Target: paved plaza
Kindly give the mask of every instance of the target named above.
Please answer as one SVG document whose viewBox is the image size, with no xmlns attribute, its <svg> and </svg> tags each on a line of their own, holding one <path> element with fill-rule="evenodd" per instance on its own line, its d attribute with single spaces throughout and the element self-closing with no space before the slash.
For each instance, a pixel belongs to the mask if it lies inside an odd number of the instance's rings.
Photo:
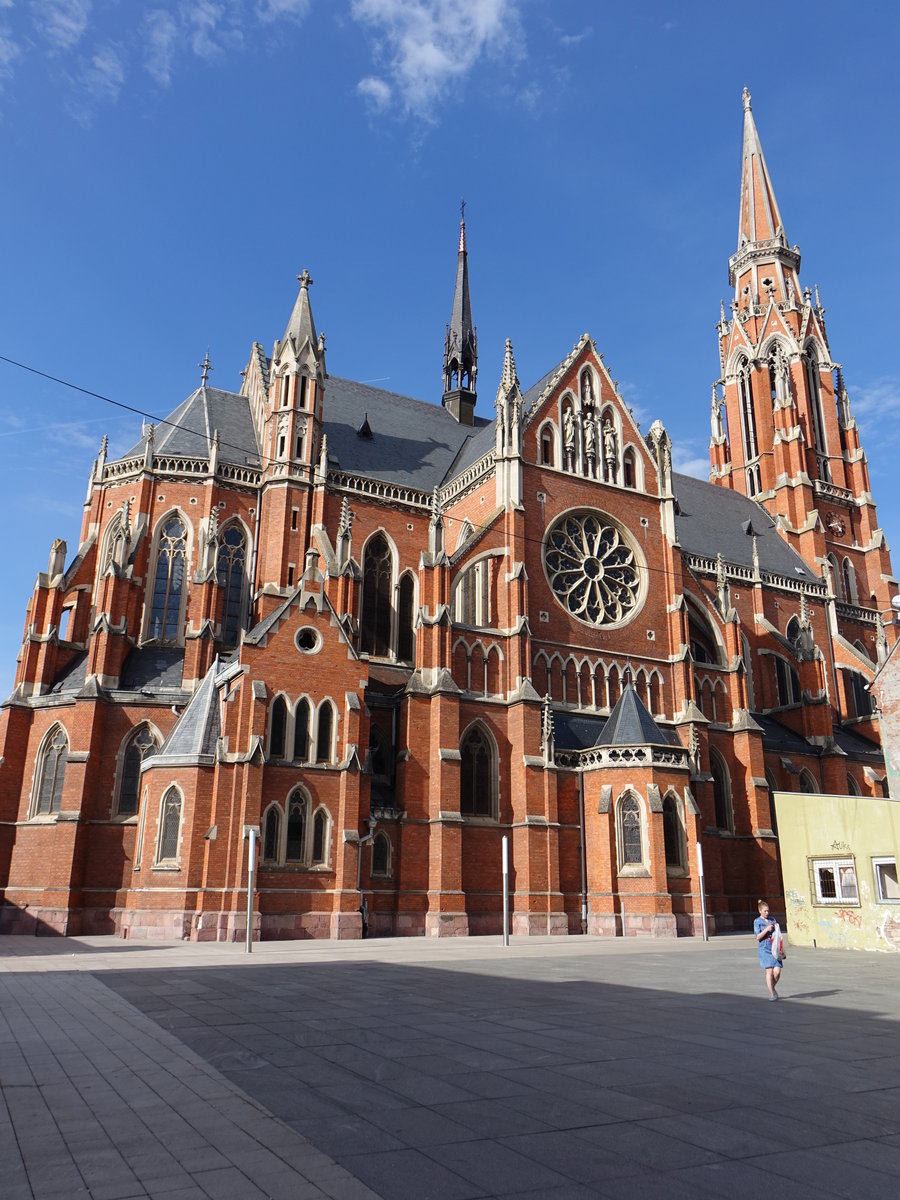
<svg viewBox="0 0 900 1200">
<path fill-rule="evenodd" d="M 505 950 L 497 939 L 263 943 L 249 956 L 237 945 L 130 942 L 107 938 L 0 938 L 0 1194 L 4 1200 L 125 1200 L 134 1196 L 167 1200 L 474 1200 L 491 1196 L 559 1200 L 729 1197 L 733 1200 L 786 1192 L 795 1200 L 896 1198 L 900 1184 L 900 956 L 830 951 L 792 951 L 777 1004 L 768 1002 L 751 934 L 703 943 L 569 938 L 516 940 Z"/>
</svg>

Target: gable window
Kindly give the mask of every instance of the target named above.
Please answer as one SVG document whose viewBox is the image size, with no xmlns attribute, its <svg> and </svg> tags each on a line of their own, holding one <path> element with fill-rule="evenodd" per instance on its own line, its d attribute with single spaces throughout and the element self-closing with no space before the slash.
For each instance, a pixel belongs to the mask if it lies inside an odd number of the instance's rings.
<svg viewBox="0 0 900 1200">
<path fill-rule="evenodd" d="M 144 759 L 152 755 L 159 747 L 159 740 L 148 726 L 144 725 L 130 737 L 124 755 L 119 792 L 115 811 L 121 816 L 131 816 L 138 812 L 138 795 L 140 775 Z"/>
<path fill-rule="evenodd" d="M 831 904 L 852 905 L 859 905 L 858 884 L 854 860 L 850 858 L 836 858 L 832 859 L 809 859 L 815 903 L 825 905 Z"/>
<path fill-rule="evenodd" d="M 300 699 L 295 707 L 294 724 L 293 755 L 294 760 L 303 762 L 307 761 L 309 746 L 309 719 L 310 713 L 308 700 Z"/>
<path fill-rule="evenodd" d="M 285 755 L 287 715 L 287 705 L 283 696 L 277 695 L 272 702 L 270 720 L 269 749 L 269 757 L 275 759 L 283 759 Z"/>
<path fill-rule="evenodd" d="M 462 815 L 491 817 L 495 815 L 494 790 L 494 757 L 492 743 L 483 728 L 476 724 L 467 731 L 460 746 L 461 762 L 460 787 L 460 811 Z"/>
<path fill-rule="evenodd" d="M 318 725 L 316 743 L 316 763 L 328 763 L 332 761 L 333 753 L 333 733 L 334 711 L 330 701 L 324 701 L 320 707 L 318 715 Z"/>
<path fill-rule="evenodd" d="M 220 536 L 216 568 L 217 582 L 222 589 L 222 642 L 225 647 L 233 647 L 237 644 L 242 623 L 246 546 L 244 534 L 239 526 L 231 525 L 224 530 Z"/>
<path fill-rule="evenodd" d="M 361 650 L 377 657 L 386 657 L 390 655 L 392 613 L 391 600 L 393 569 L 393 556 L 389 545 L 383 534 L 377 534 L 367 545 L 363 562 Z"/>
<path fill-rule="evenodd" d="M 182 797 L 176 788 L 172 787 L 164 795 L 160 809 L 160 827 L 158 849 L 156 862 L 159 864 L 175 862 L 177 858 L 182 810 Z"/>
<path fill-rule="evenodd" d="M 40 815 L 56 813 L 60 811 L 63 788 L 68 756 L 69 744 L 66 732 L 62 726 L 58 725 L 45 740 L 44 744 L 39 754 L 38 768 L 36 773 L 37 783 L 32 815 Z"/>
<path fill-rule="evenodd" d="M 177 642 L 180 632 L 187 546 L 187 532 L 184 524 L 179 516 L 173 515 L 165 523 L 160 534 L 154 578 L 148 633 L 150 638 L 163 642 Z"/>
<path fill-rule="evenodd" d="M 887 858 L 873 858 L 872 863 L 878 901 L 882 903 L 900 903 L 900 883 L 898 883 L 898 874 L 896 858 L 892 857 Z"/>
<path fill-rule="evenodd" d="M 626 488 L 633 489 L 637 488 L 637 479 L 635 453 L 633 449 L 629 448 L 623 453 L 623 484 Z"/>
<path fill-rule="evenodd" d="M 618 815 L 621 862 L 622 867 L 643 865 L 643 854 L 640 804 L 634 795 L 628 795 L 619 802 Z"/>
</svg>

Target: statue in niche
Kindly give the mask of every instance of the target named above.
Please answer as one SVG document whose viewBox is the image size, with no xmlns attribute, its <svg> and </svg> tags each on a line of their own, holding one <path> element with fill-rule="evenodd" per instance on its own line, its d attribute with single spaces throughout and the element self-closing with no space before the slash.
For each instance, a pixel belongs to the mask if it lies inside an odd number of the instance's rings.
<svg viewBox="0 0 900 1200">
<path fill-rule="evenodd" d="M 567 407 L 563 416 L 563 438 L 566 466 L 568 470 L 572 470 L 574 465 L 576 435 L 574 414 L 571 407 Z"/>
<path fill-rule="evenodd" d="M 592 378 L 587 371 L 582 377 L 582 399 L 585 406 L 592 406 L 594 401 Z"/>
<path fill-rule="evenodd" d="M 614 482 L 616 477 L 617 445 L 617 438 L 611 421 L 608 417 L 603 423 L 603 447 L 605 470 L 605 477 L 607 481 Z"/>
<path fill-rule="evenodd" d="M 713 441 L 720 442 L 724 439 L 724 425 L 722 415 L 723 402 L 719 396 L 715 385 L 712 390 L 711 413 L 710 419 L 711 423 L 711 433 Z"/>
<path fill-rule="evenodd" d="M 595 464 L 597 445 L 597 432 L 593 409 L 589 408 L 584 411 L 583 417 L 584 427 L 584 444 L 587 474 L 592 478 L 595 474 Z"/>
</svg>

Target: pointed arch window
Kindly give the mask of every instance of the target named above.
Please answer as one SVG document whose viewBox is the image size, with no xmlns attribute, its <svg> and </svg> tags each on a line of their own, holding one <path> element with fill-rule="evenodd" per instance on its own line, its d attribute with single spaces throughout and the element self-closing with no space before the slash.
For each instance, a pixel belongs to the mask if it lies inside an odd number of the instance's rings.
<svg viewBox="0 0 900 1200">
<path fill-rule="evenodd" d="M 137 813 L 138 807 L 140 775 L 144 760 L 154 754 L 160 745 L 159 740 L 149 726 L 145 725 L 130 737 L 126 747 L 122 764 L 121 779 L 115 812 L 123 816 L 131 816 Z"/>
<path fill-rule="evenodd" d="M 546 426 L 541 432 L 540 441 L 540 461 L 542 465 L 553 467 L 555 466 L 554 438 L 552 430 Z"/>
<path fill-rule="evenodd" d="M 273 759 L 281 759 L 285 757 L 287 716 L 287 705 L 283 696 L 277 695 L 272 702 L 270 717 L 269 752 L 269 757 Z"/>
<path fill-rule="evenodd" d="M 668 868 L 678 870 L 684 869 L 684 843 L 683 828 L 676 799 L 670 794 L 663 798 L 663 827 L 666 864 Z"/>
<path fill-rule="evenodd" d="M 59 724 L 45 740 L 39 755 L 33 815 L 42 815 L 56 813 L 60 811 L 69 747 L 68 737 L 64 728 Z"/>
<path fill-rule="evenodd" d="M 755 496 L 760 489 L 759 450 L 755 409 L 754 409 L 750 367 L 747 360 L 741 360 L 738 369 L 738 387 L 744 450 L 746 477 L 748 495 Z"/>
<path fill-rule="evenodd" d="M 386 657 L 390 655 L 392 614 L 391 603 L 393 568 L 393 556 L 386 538 L 378 533 L 367 545 L 364 557 L 363 568 L 361 650 L 377 657 Z"/>
<path fill-rule="evenodd" d="M 461 762 L 460 789 L 460 811 L 462 815 L 486 817 L 492 817 L 496 814 L 495 795 L 496 774 L 492 742 L 484 730 L 476 724 L 466 733 L 460 746 Z"/>
<path fill-rule="evenodd" d="M 326 700 L 320 707 L 318 715 L 318 724 L 316 742 L 316 763 L 328 763 L 332 761 L 333 753 L 334 710 L 331 702 Z"/>
<path fill-rule="evenodd" d="M 733 832 L 734 822 L 730 776 L 726 764 L 717 751 L 710 749 L 710 772 L 713 778 L 713 787 L 716 829 L 725 832 Z"/>
<path fill-rule="evenodd" d="M 281 831 L 281 812 L 277 805 L 272 805 L 266 814 L 263 832 L 263 862 L 274 863 L 280 859 Z"/>
<path fill-rule="evenodd" d="M 404 662 L 412 662 L 414 658 L 414 601 L 415 585 L 411 573 L 407 572 L 400 579 L 398 591 L 398 626 L 397 655 L 398 659 Z"/>
<path fill-rule="evenodd" d="M 321 808 L 315 814 L 313 825 L 313 839 L 311 865 L 324 865 L 328 860 L 329 826 L 329 818 L 325 809 Z"/>
<path fill-rule="evenodd" d="M 160 811 L 160 828 L 157 858 L 157 864 L 176 861 L 178 849 L 182 810 L 182 798 L 176 787 L 171 787 L 165 794 L 162 801 Z"/>
<path fill-rule="evenodd" d="M 775 656 L 776 694 L 777 706 L 782 707 L 799 704 L 802 698 L 800 682 L 798 671 L 784 659 L 779 656 Z"/>
<path fill-rule="evenodd" d="M 847 602 L 851 604 L 858 604 L 858 593 L 856 573 L 853 565 L 849 557 L 844 557 L 842 564 L 842 575 L 844 594 Z"/>
<path fill-rule="evenodd" d="M 386 833 L 380 831 L 373 840 L 372 855 L 372 875 L 385 878 L 391 876 L 391 845 L 390 840 Z"/>
<path fill-rule="evenodd" d="M 808 769 L 804 768 L 800 773 L 799 782 L 799 792 L 807 794 L 819 794 L 819 788 L 812 774 Z"/>
<path fill-rule="evenodd" d="M 187 532 L 184 523 L 179 516 L 173 515 L 165 521 L 159 539 L 148 630 L 148 637 L 163 642 L 176 642 L 180 636 L 187 548 Z"/>
<path fill-rule="evenodd" d="M 806 373 L 813 441 L 818 467 L 818 477 L 825 482 L 831 482 L 831 475 L 821 398 L 820 375 L 818 359 L 814 348 L 811 347 L 803 357 Z"/>
<path fill-rule="evenodd" d="M 850 702 L 854 716 L 861 718 L 871 716 L 875 711 L 874 699 L 869 688 L 869 681 L 862 673 L 854 671 L 844 672 L 848 678 Z"/>
<path fill-rule="evenodd" d="M 230 525 L 220 535 L 216 567 L 217 582 L 222 590 L 222 641 L 225 648 L 237 645 L 242 624 L 246 551 L 246 540 L 242 529 L 236 525 Z"/>
<path fill-rule="evenodd" d="M 293 758 L 298 761 L 304 762 L 308 761 L 309 743 L 310 709 L 309 702 L 302 697 L 297 703 L 295 710 L 294 719 Z"/>
<path fill-rule="evenodd" d="M 633 489 L 637 488 L 637 474 L 635 453 L 633 449 L 629 448 L 623 453 L 623 484 L 626 488 Z"/>
<path fill-rule="evenodd" d="M 621 863 L 622 867 L 643 865 L 643 848 L 641 808 L 635 795 L 629 794 L 620 801 L 618 807 L 618 815 Z"/>
<path fill-rule="evenodd" d="M 298 863 L 305 861 L 309 803 L 304 791 L 295 791 L 289 798 L 287 810 L 287 832 L 285 850 L 285 862 Z"/>
</svg>

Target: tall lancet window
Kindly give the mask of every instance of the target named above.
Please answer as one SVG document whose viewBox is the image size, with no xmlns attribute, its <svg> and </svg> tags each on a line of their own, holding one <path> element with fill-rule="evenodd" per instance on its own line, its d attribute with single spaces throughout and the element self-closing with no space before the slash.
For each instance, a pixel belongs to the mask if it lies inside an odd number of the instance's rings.
<svg viewBox="0 0 900 1200">
<path fill-rule="evenodd" d="M 159 539 L 150 618 L 148 630 L 150 638 L 165 642 L 177 641 L 180 630 L 186 559 L 187 537 L 185 525 L 179 516 L 173 515 L 164 524 Z"/>
<path fill-rule="evenodd" d="M 242 622 L 246 546 L 244 534 L 239 526 L 231 525 L 224 530 L 220 537 L 217 558 L 217 582 L 223 590 L 222 607 L 222 641 L 225 648 L 237 645 Z"/>
<path fill-rule="evenodd" d="M 814 349 L 810 347 L 804 357 L 807 380 L 810 415 L 814 447 L 818 466 L 818 477 L 825 482 L 831 482 L 830 467 L 821 399 L 820 376 L 818 360 Z"/>
<path fill-rule="evenodd" d="M 386 657 L 390 655 L 392 613 L 391 604 L 393 557 L 386 539 L 382 534 L 377 534 L 366 547 L 363 566 L 363 578 L 361 650 L 379 657 Z"/>
<path fill-rule="evenodd" d="M 760 489 L 760 474 L 758 457 L 759 453 L 756 420 L 753 402 L 749 362 L 742 359 L 738 369 L 738 383 L 744 450 L 746 477 L 748 494 L 752 496 L 757 494 Z"/>
</svg>

